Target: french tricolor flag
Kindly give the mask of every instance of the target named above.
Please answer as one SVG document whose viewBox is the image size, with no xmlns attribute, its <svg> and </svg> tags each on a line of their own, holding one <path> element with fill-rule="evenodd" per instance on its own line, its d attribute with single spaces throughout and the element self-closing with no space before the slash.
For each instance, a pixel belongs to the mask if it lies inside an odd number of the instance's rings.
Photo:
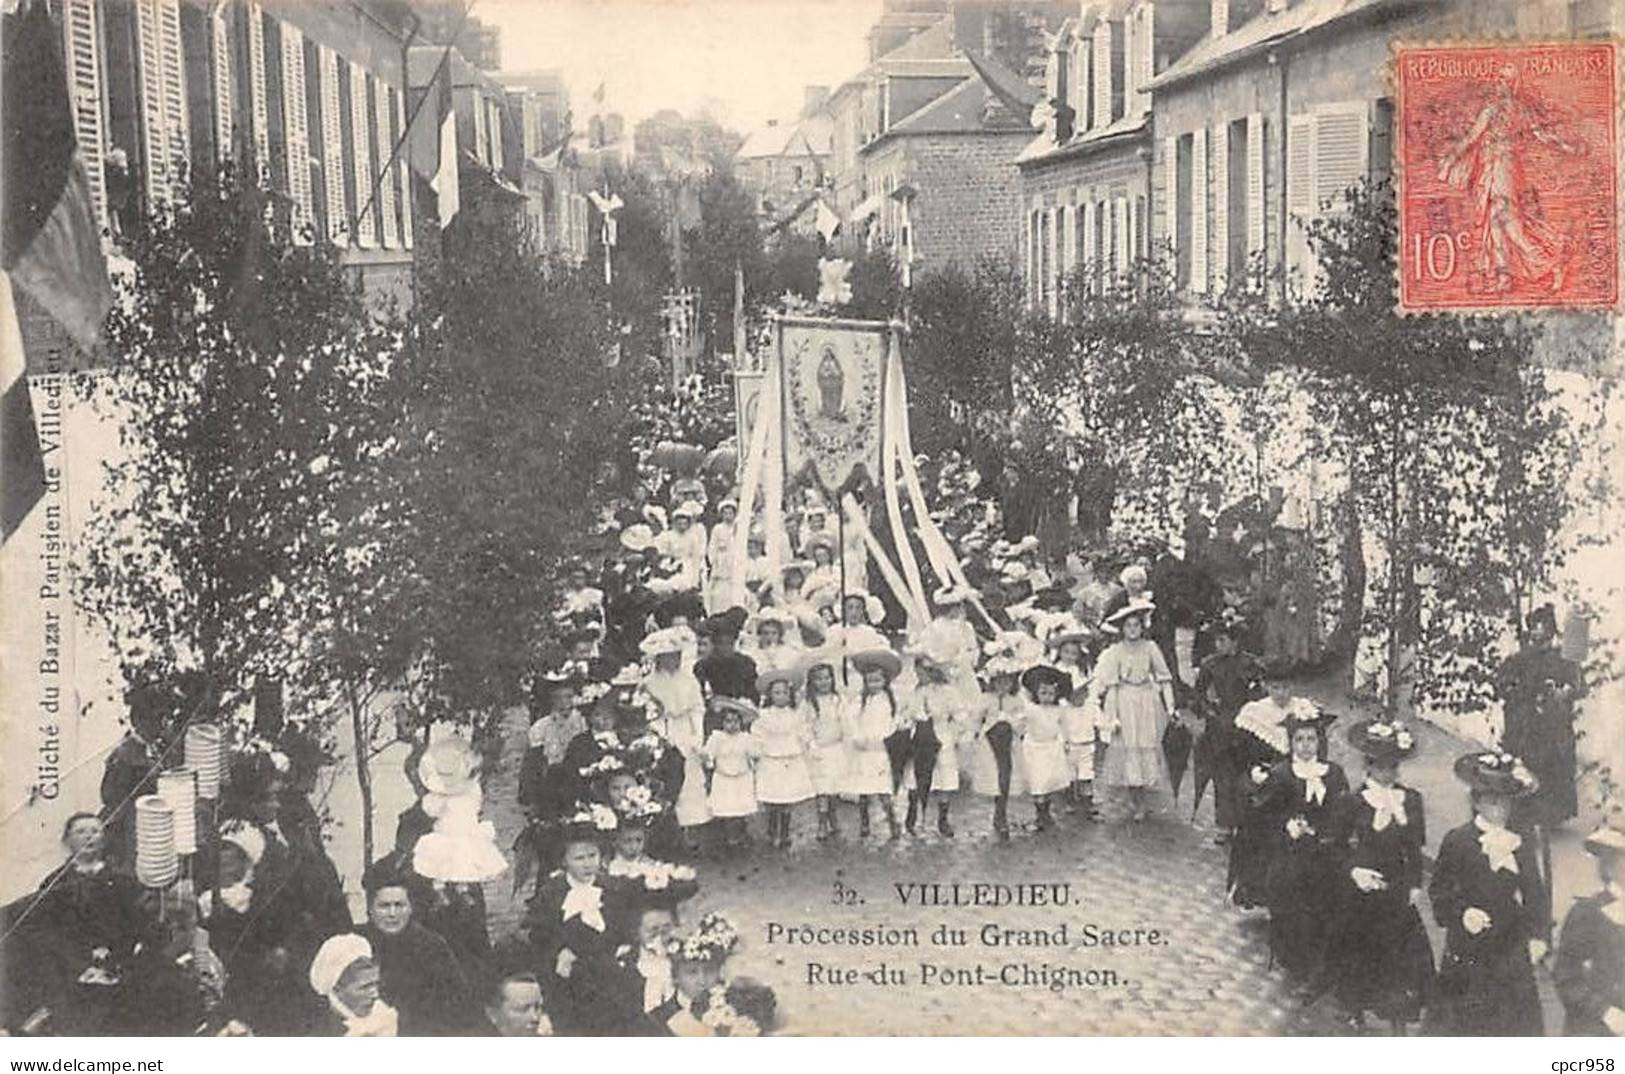
<svg viewBox="0 0 1625 1074">
<path fill-rule="evenodd" d="M 111 292 L 83 164 L 77 149 L 68 88 L 61 57 L 62 39 L 44 0 L 25 0 L 18 10 L 3 16 L 3 90 L 0 94 L 0 125 L 3 129 L 3 202 L 0 206 L 0 268 L 7 274 L 10 291 L 41 309 L 92 362 L 101 358 L 101 326 L 111 302 Z M 8 538 L 38 502 L 44 490 L 44 471 L 28 386 L 29 363 L 21 348 L 11 301 L 0 312 L 8 323 L 0 339 L 0 540 Z"/>
</svg>

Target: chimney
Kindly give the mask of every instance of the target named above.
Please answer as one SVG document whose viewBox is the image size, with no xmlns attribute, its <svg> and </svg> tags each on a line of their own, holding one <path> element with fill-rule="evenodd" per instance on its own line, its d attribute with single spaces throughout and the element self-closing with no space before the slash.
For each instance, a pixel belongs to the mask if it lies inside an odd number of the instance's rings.
<svg viewBox="0 0 1625 1074">
<path fill-rule="evenodd" d="M 1210 0 L 1210 24 L 1212 36 L 1216 38 L 1227 34 L 1230 29 L 1230 7 L 1229 0 Z"/>
<path fill-rule="evenodd" d="M 804 90 L 804 101 L 801 114 L 803 118 L 810 116 L 821 110 L 831 94 L 827 85 L 805 85 Z"/>
</svg>

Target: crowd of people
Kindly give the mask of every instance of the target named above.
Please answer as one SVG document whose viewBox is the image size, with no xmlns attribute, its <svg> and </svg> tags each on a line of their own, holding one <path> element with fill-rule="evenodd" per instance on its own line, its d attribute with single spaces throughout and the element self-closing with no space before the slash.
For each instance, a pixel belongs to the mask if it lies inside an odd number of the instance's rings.
<svg viewBox="0 0 1625 1074">
<path fill-rule="evenodd" d="M 1264 665 L 1246 651 L 1250 628 L 1194 563 L 1152 541 L 1116 561 L 1054 562 L 1033 538 L 992 541 L 979 574 L 936 590 L 924 621 L 868 590 L 865 566 L 821 500 L 795 503 L 781 535 L 747 527 L 747 556 L 735 557 L 738 504 L 710 503 L 703 482 L 674 481 L 662 509 L 645 493 L 615 516 L 614 556 L 566 565 L 554 613 L 561 649 L 535 671 L 517 793 L 526 823 L 511 849 L 499 847 L 482 811 L 484 752 L 452 728 L 419 737 L 406 767 L 422 798 L 400 817 L 393 849 L 365 873 L 366 920 L 353 922 L 309 796 L 322 756 L 293 734 L 238 755 L 221 804 L 218 843 L 197 854 L 189 877 L 169 890 L 146 890 L 129 876 L 127 803 L 166 755 L 161 705 L 132 704 L 130 737 L 108 762 L 105 815 L 76 814 L 63 832 L 69 860 L 7 914 L 7 954 L 27 957 L 6 996 L 6 1027 L 20 1033 L 753 1035 L 773 1031 L 779 1017 L 773 989 L 727 970 L 740 935 L 722 914 L 687 914 L 710 859 L 794 851 L 800 838 L 859 849 L 910 839 L 954 839 L 965 809 L 987 808 L 997 842 L 1069 825 L 1167 823 L 1190 769 L 1192 817 L 1211 787 L 1216 842 L 1229 847 L 1228 898 L 1269 918 L 1271 961 L 1309 1003 L 1332 995 L 1351 1024 L 1474 1035 L 1542 1032 L 1534 969 L 1550 961 L 1570 1033 L 1625 1032 L 1625 830 L 1603 828 L 1586 841 L 1602 869 L 1602 893 L 1579 900 L 1554 938 L 1550 875 L 1533 834 L 1555 822 L 1548 776 L 1498 748 L 1456 760 L 1472 809 L 1427 863 L 1424 801 L 1399 776 L 1420 738 L 1393 717 L 1359 720 L 1341 732 L 1363 761 L 1356 780 L 1328 755 L 1335 716 L 1294 695 L 1294 668 Z M 511 868 L 513 891 L 528 907 L 516 935 L 491 937 L 483 887 Z M 1444 931 L 1437 959 L 1423 911 Z"/>
</svg>

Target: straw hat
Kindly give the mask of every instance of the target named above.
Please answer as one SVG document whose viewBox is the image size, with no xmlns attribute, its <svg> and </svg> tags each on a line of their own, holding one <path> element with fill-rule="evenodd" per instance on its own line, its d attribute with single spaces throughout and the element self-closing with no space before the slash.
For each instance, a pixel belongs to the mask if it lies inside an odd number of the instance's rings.
<svg viewBox="0 0 1625 1074">
<path fill-rule="evenodd" d="M 1115 610 L 1103 620 L 1103 625 L 1116 629 L 1123 620 L 1132 615 L 1148 615 L 1155 611 L 1155 603 L 1149 599 L 1142 598 L 1135 600 L 1131 600 Z"/>
<path fill-rule="evenodd" d="M 629 551 L 642 552 L 655 545 L 655 537 L 653 529 L 647 525 L 640 523 L 628 527 L 619 534 L 619 543 Z"/>
<path fill-rule="evenodd" d="M 1036 698 L 1038 686 L 1048 683 L 1056 686 L 1058 698 L 1064 701 L 1070 697 L 1073 691 L 1073 683 L 1070 675 L 1058 668 L 1044 663 L 1027 668 L 1021 675 L 1021 686 Z"/>
<path fill-rule="evenodd" d="M 894 679 L 901 670 L 901 660 L 897 653 L 888 648 L 872 648 L 853 653 L 848 658 L 855 669 L 864 674 L 873 669 L 882 670 L 889 679 Z"/>
<path fill-rule="evenodd" d="M 1508 753 L 1484 751 L 1459 756 L 1453 766 L 1454 774 L 1475 791 L 1511 797 L 1522 797 L 1533 793 L 1539 789 L 1539 781 L 1521 760 Z"/>
<path fill-rule="evenodd" d="M 759 672 L 756 682 L 758 697 L 766 698 L 772 684 L 782 681 L 788 683 L 798 691 L 803 684 L 805 672 L 804 666 L 799 664 L 780 668 L 773 668 Z"/>
<path fill-rule="evenodd" d="M 1609 857 L 1625 855 L 1625 828 L 1603 824 L 1584 838 L 1584 845 L 1587 851 L 1598 857 Z"/>
<path fill-rule="evenodd" d="M 1352 725 L 1347 732 L 1348 741 L 1365 757 L 1374 761 L 1400 761 L 1412 755 L 1417 747 L 1413 733 L 1401 723 L 1373 720 L 1360 721 Z"/>
</svg>

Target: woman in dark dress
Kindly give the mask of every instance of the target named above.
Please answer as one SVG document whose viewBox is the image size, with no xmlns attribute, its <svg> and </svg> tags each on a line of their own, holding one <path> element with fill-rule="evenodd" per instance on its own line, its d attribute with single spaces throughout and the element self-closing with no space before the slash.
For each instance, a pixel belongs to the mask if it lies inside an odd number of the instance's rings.
<svg viewBox="0 0 1625 1074">
<path fill-rule="evenodd" d="M 1418 909 L 1423 881 L 1424 812 L 1422 795 L 1398 782 L 1399 763 L 1415 751 L 1415 737 L 1402 724 L 1364 720 L 1349 729 L 1349 742 L 1364 756 L 1366 776 L 1363 786 L 1344 800 L 1348 815 L 1341 827 L 1349 843 L 1337 877 L 1341 899 L 1329 965 L 1339 1001 L 1356 1027 L 1362 1026 L 1367 1011 L 1389 1022 L 1395 1034 L 1403 1034 L 1406 1025 L 1418 1022 L 1431 991 L 1434 974 L 1433 953 Z"/>
<path fill-rule="evenodd" d="M 1577 899 L 1564 921 L 1553 971 L 1554 983 L 1565 1009 L 1565 1034 L 1571 1036 L 1625 1036 L 1625 828 L 1604 826 L 1586 838 L 1585 848 L 1596 857 L 1603 889 L 1596 894 Z"/>
<path fill-rule="evenodd" d="M 1532 968 L 1546 957 L 1550 932 L 1550 899 L 1537 868 L 1537 854 L 1530 838 L 1507 827 L 1515 801 L 1537 790 L 1538 782 L 1522 761 L 1509 755 L 1490 752 L 1464 755 L 1455 764 L 1455 773 L 1470 786 L 1474 819 L 1444 835 L 1428 892 L 1437 923 L 1446 930 L 1445 948 L 1426 1029 L 1436 1035 L 1495 1036 L 1540 1036 L 1543 1031 L 1542 1013 Z"/>
<path fill-rule="evenodd" d="M 1273 767 L 1289 756 L 1290 748 L 1286 719 L 1304 706 L 1292 697 L 1290 681 L 1277 673 L 1266 677 L 1268 695 L 1243 705 L 1236 716 L 1229 757 L 1238 804 L 1237 831 L 1231 843 L 1227 883 L 1232 902 L 1243 910 L 1263 905 L 1267 902 L 1267 867 L 1274 836 L 1259 808 L 1259 797 Z"/>
<path fill-rule="evenodd" d="M 1287 717 L 1291 755 L 1275 765 L 1260 792 L 1258 810 L 1268 837 L 1266 887 L 1270 912 L 1272 958 L 1294 977 L 1308 998 L 1325 990 L 1325 956 L 1334 923 L 1341 838 L 1339 825 L 1343 819 L 1349 782 L 1340 766 L 1326 760 L 1326 729 L 1336 718 L 1328 714 L 1300 712 Z"/>
</svg>

